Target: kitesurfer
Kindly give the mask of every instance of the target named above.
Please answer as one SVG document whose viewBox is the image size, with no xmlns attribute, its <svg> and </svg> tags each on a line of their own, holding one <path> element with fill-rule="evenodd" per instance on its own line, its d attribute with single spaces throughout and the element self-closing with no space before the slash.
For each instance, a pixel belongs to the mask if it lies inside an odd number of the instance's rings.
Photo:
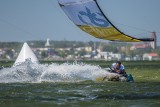
<svg viewBox="0 0 160 107">
<path fill-rule="evenodd" d="M 111 67 L 111 71 L 114 73 L 120 74 L 120 76 L 125 77 L 127 82 L 134 82 L 134 80 L 131 74 L 127 74 L 125 71 L 124 65 L 120 63 L 122 62 L 118 61 L 117 62 L 112 64 Z"/>
<path fill-rule="evenodd" d="M 123 75 L 125 75 L 126 74 L 125 69 L 123 63 L 122 65 L 120 61 L 116 61 L 118 62 L 112 64 L 111 67 L 112 72 L 117 73 Z"/>
</svg>

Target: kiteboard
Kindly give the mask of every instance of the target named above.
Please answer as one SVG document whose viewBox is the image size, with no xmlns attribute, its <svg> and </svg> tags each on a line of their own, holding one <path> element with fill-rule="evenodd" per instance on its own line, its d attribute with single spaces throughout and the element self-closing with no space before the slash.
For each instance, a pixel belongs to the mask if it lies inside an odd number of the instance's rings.
<svg viewBox="0 0 160 107">
<path fill-rule="evenodd" d="M 108 72 L 107 75 L 103 76 L 100 76 L 96 78 L 96 81 L 100 82 L 101 81 L 114 81 L 127 82 L 134 82 L 134 80 L 131 74 L 126 74 L 120 75 L 122 74 L 113 73 L 110 68 L 105 68 L 106 72 Z"/>
</svg>

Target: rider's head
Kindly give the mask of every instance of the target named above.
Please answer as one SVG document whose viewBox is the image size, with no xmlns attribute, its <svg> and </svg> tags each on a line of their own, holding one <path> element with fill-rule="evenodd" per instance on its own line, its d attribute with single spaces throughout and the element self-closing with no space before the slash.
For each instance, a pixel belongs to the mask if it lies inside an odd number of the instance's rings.
<svg viewBox="0 0 160 107">
<path fill-rule="evenodd" d="M 119 68 L 121 64 L 120 60 L 119 62 L 118 60 L 116 63 L 116 68 Z"/>
</svg>

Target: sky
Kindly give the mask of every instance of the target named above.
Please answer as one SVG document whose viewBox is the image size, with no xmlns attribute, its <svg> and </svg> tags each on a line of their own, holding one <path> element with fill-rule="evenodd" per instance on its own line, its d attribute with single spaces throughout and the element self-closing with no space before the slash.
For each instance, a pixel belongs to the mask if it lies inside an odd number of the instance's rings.
<svg viewBox="0 0 160 107">
<path fill-rule="evenodd" d="M 0 0 L 0 42 L 18 41 L 23 42 L 30 40 L 46 40 L 48 37 L 51 40 L 59 40 L 80 41 L 105 41 L 100 39 L 95 38 L 86 33 L 82 31 L 71 22 L 59 6 L 57 0 Z M 130 35 L 150 35 L 150 32 L 156 32 L 159 43 L 160 27 L 160 0 L 97 0 L 104 13 L 113 23 L 115 25 L 123 32 Z"/>
</svg>

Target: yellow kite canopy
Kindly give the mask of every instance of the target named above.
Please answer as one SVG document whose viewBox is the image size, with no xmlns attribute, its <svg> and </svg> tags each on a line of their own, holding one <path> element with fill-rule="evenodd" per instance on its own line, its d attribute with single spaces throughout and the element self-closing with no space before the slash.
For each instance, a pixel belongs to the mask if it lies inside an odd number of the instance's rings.
<svg viewBox="0 0 160 107">
<path fill-rule="evenodd" d="M 58 0 L 59 3 L 61 7 L 69 18 L 82 30 L 92 35 L 97 38 L 109 40 L 114 41 L 131 42 L 136 42 L 149 41 L 153 41 L 153 39 L 151 38 L 136 38 L 132 36 L 129 36 L 123 33 L 116 28 L 108 19 L 103 13 L 98 4 L 96 0 Z"/>
</svg>

